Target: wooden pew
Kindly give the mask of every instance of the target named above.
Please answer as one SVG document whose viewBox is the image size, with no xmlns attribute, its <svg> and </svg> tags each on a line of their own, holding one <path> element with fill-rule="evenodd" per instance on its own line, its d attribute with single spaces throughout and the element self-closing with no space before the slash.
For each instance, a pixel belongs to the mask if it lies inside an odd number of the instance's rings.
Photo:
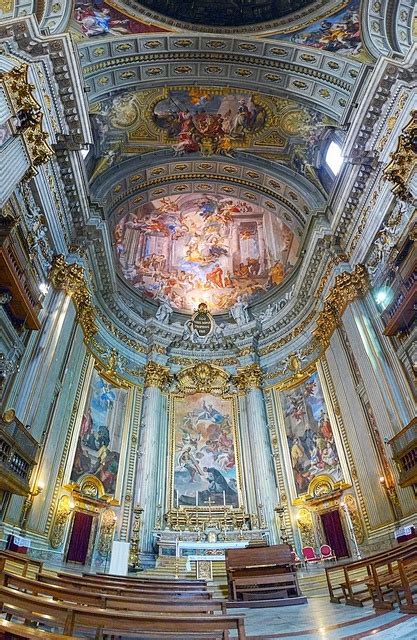
<svg viewBox="0 0 417 640">
<path fill-rule="evenodd" d="M 34 575 L 42 570 L 43 566 L 43 562 L 28 557 L 27 555 L 5 550 L 6 551 L 0 551 L 0 570 L 6 569 L 11 572 L 17 573 L 24 576 L 29 575 Z"/>
<path fill-rule="evenodd" d="M 374 610 L 392 609 L 395 602 L 400 603 L 399 593 L 401 590 L 401 584 L 399 564 L 401 562 L 412 570 L 416 570 L 417 558 L 417 549 L 411 549 L 405 552 L 402 552 L 400 557 L 392 557 L 392 555 L 385 559 L 374 561 L 370 563 L 371 577 L 366 583 L 373 602 Z"/>
<path fill-rule="evenodd" d="M 4 640 L 11 635 L 17 638 L 21 638 L 29 640 L 78 640 L 80 639 L 73 636 L 58 634 L 31 627 L 21 623 L 16 623 L 0 618 L 0 640 Z"/>
<path fill-rule="evenodd" d="M 72 579 L 67 577 L 59 577 L 55 575 L 47 573 L 41 573 L 37 575 L 37 580 L 59 586 L 64 586 L 82 591 L 106 593 L 110 595 L 121 595 L 136 596 L 147 595 L 156 597 L 162 595 L 178 598 L 196 597 L 206 599 L 212 599 L 212 592 L 205 590 L 198 590 L 188 591 L 174 585 L 171 589 L 160 589 L 156 587 L 139 586 L 134 588 L 127 585 L 113 584 L 113 586 L 99 581 L 89 581 L 82 579 L 78 576 Z"/>
<path fill-rule="evenodd" d="M 413 592 L 417 586 L 417 565 L 416 558 L 408 557 L 410 558 L 403 558 L 398 561 L 398 570 L 399 578 L 397 582 L 392 585 L 399 605 L 400 611 L 406 613 L 417 613 L 417 603 L 414 601 Z M 402 602 L 403 598 L 405 599 L 405 603 Z"/>
<path fill-rule="evenodd" d="M 107 581 L 115 580 L 119 582 L 126 582 L 134 584 L 141 583 L 149 584 L 149 583 L 161 585 L 173 583 L 181 585 L 189 585 L 194 586 L 199 585 L 199 588 L 207 587 L 207 581 L 203 579 L 183 578 L 163 578 L 151 575 L 138 574 L 127 576 L 122 576 L 114 574 L 109 574 L 100 572 L 96 573 L 84 572 L 81 574 L 85 577 L 89 577 L 109 580 Z"/>
<path fill-rule="evenodd" d="M 107 576 L 91 574 L 83 574 L 82 582 L 89 583 L 107 585 L 111 587 L 115 586 L 119 586 L 123 588 L 133 589 L 152 588 L 168 590 L 177 589 L 193 592 L 207 590 L 207 583 L 183 583 L 175 579 L 162 581 L 146 580 L 126 579 L 115 577 L 108 578 Z M 72 574 L 61 572 L 57 572 L 58 577 L 67 579 L 80 580 L 80 575 Z"/>
<path fill-rule="evenodd" d="M 401 553 L 405 553 L 409 550 L 413 549 L 417 549 L 417 540 L 415 539 L 398 545 L 392 549 L 388 550 L 372 555 L 367 558 L 348 562 L 344 561 L 325 568 L 326 578 L 331 602 L 339 603 L 344 599 L 346 604 L 353 606 L 363 606 L 363 602 L 371 598 L 366 582 L 372 579 L 370 564 L 375 561 L 398 557 Z"/>
<path fill-rule="evenodd" d="M 299 587 L 289 545 L 274 545 L 241 549 L 227 549 L 226 554 L 226 567 L 230 599 L 237 601 L 241 595 L 244 600 L 255 599 L 269 599 L 273 597 L 300 597 Z"/>
<path fill-rule="evenodd" d="M 107 635 L 151 635 L 165 639 L 190 638 L 201 639 L 205 637 L 228 639 L 230 630 L 236 631 L 239 640 L 245 640 L 244 617 L 239 615 L 203 615 L 175 614 L 175 618 L 167 616 L 163 613 L 158 614 L 127 611 L 107 610 L 90 607 L 66 604 L 31 595 L 5 587 L 0 587 L 0 601 L 2 610 L 11 615 L 17 615 L 27 620 L 47 622 L 51 625 L 64 627 L 64 634 L 72 635 L 74 630 L 87 629 L 96 630 L 96 640 L 103 638 L 103 632 Z"/>
<path fill-rule="evenodd" d="M 172 599 L 170 595 L 162 594 L 160 598 L 151 597 L 139 598 L 128 596 L 104 595 L 98 592 L 83 592 L 78 589 L 70 589 L 6 573 L 2 573 L 0 577 L 0 582 L 4 586 L 35 595 L 48 596 L 58 601 L 69 603 L 106 608 L 121 609 L 136 611 L 174 613 L 226 613 L 225 603 L 221 600 L 207 599 L 192 599 L 191 594 L 189 600 L 181 599 Z"/>
</svg>

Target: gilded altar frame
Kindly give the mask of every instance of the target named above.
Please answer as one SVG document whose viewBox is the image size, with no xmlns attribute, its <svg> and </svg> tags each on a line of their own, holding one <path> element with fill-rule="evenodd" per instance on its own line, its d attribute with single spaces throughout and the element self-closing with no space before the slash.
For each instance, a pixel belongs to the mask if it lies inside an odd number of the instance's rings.
<svg viewBox="0 0 417 640">
<path fill-rule="evenodd" d="M 213 511 L 240 511 L 244 508 L 242 496 L 242 477 L 239 434 L 238 429 L 238 419 L 237 394 L 229 391 L 230 381 L 230 375 L 221 368 L 205 363 L 201 363 L 184 369 L 176 375 L 178 386 L 177 390 L 169 394 L 169 408 L 168 437 L 169 446 L 168 465 L 168 491 L 166 501 L 166 508 L 169 513 L 176 510 L 174 502 L 174 486 L 176 403 L 186 397 L 199 393 L 211 394 L 225 400 L 230 400 L 232 424 L 232 433 L 236 464 L 236 482 L 238 498 L 238 507 L 213 505 Z M 208 509 L 207 505 L 201 506 L 181 505 L 179 509 L 190 512 L 206 513 Z"/>
</svg>

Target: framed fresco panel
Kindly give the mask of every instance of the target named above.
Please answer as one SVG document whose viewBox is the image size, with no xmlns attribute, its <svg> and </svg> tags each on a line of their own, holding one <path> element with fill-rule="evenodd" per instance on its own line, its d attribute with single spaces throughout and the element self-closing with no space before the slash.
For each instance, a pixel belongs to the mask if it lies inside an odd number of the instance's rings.
<svg viewBox="0 0 417 640">
<path fill-rule="evenodd" d="M 86 475 L 94 476 L 102 483 L 105 493 L 109 495 L 115 495 L 116 491 L 126 415 L 126 409 L 128 401 L 128 391 L 115 386 L 100 376 L 97 371 L 93 369 L 81 419 L 69 481 L 79 483 Z"/>
<path fill-rule="evenodd" d="M 343 481 L 343 473 L 333 431 L 318 372 L 316 370 L 312 375 L 299 385 L 281 393 L 281 402 L 287 445 L 297 497 L 306 493 L 311 481 L 318 476 L 326 475 L 330 477 L 334 483 Z"/>
<path fill-rule="evenodd" d="M 233 399 L 206 393 L 196 393 L 190 395 L 173 397 L 171 425 L 171 507 L 194 506 L 203 507 L 209 504 L 232 507 L 239 507 L 237 459 L 237 449 Z"/>
</svg>

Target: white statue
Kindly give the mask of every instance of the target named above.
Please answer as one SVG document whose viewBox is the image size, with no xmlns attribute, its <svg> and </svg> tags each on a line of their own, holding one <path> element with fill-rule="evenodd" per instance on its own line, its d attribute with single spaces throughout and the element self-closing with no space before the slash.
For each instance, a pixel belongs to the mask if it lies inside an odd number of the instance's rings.
<svg viewBox="0 0 417 640">
<path fill-rule="evenodd" d="M 231 307 L 229 312 L 231 316 L 235 321 L 238 326 L 242 326 L 249 323 L 250 321 L 249 313 L 248 308 L 248 304 L 243 301 L 241 296 L 238 296 L 235 304 Z"/>
<path fill-rule="evenodd" d="M 259 314 L 258 319 L 261 323 L 265 322 L 267 320 L 271 319 L 274 314 L 277 310 L 277 303 L 273 304 L 275 305 L 269 304 L 268 305 L 264 311 Z"/>
<path fill-rule="evenodd" d="M 158 321 L 165 324 L 169 324 L 171 316 L 173 312 L 169 299 L 162 295 L 157 297 L 160 303 L 157 311 L 155 316 Z"/>
</svg>

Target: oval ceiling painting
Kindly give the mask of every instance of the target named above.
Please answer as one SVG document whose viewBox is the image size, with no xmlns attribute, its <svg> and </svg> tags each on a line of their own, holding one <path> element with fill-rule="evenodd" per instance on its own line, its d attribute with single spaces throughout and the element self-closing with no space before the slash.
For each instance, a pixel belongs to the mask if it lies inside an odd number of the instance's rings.
<svg viewBox="0 0 417 640">
<path fill-rule="evenodd" d="M 206 302 L 212 312 L 224 312 L 236 302 L 238 296 L 242 296 L 249 303 L 282 282 L 295 265 L 299 243 L 297 238 L 286 224 L 275 215 L 259 206 L 234 198 L 211 195 L 184 194 L 159 199 L 143 205 L 120 219 L 114 230 L 118 267 L 120 272 L 130 285 L 151 299 L 168 298 L 177 310 L 194 311 L 200 302 Z"/>
</svg>

